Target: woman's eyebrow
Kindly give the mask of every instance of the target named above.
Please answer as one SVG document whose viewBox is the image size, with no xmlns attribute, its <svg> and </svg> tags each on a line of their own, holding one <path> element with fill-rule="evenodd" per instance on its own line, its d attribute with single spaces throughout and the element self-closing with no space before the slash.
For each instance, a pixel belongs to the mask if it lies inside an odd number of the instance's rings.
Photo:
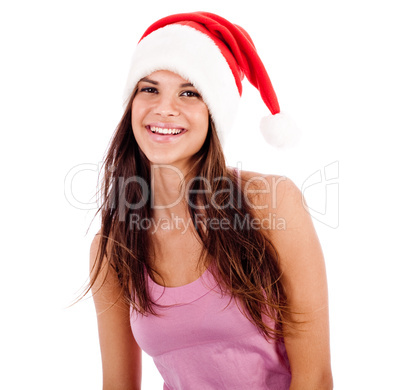
<svg viewBox="0 0 402 390">
<path fill-rule="evenodd" d="M 181 84 L 180 87 L 183 88 L 190 87 L 194 87 L 192 83 L 183 83 L 185 84 Z"/>
<path fill-rule="evenodd" d="M 154 85 L 159 85 L 159 82 L 155 81 L 156 80 L 149 79 L 146 77 L 143 78 L 139 80 L 142 82 L 147 82 Z M 195 86 L 191 83 L 184 83 L 180 85 L 181 88 L 192 87 L 194 87 Z"/>
<path fill-rule="evenodd" d="M 140 81 L 145 82 L 147 82 L 154 85 L 158 85 L 159 83 L 156 81 L 149 79 L 145 77 L 141 79 L 140 80 Z"/>
</svg>

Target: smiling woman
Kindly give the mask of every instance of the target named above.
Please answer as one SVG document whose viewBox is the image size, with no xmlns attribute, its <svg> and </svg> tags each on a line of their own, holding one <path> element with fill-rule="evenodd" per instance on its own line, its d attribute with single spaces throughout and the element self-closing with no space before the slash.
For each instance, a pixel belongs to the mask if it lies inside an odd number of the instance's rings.
<svg viewBox="0 0 402 390">
<path fill-rule="evenodd" d="M 146 31 L 135 52 L 126 87 L 126 109 L 113 137 L 104 163 L 103 198 L 100 209 L 102 225 L 91 246 L 91 288 L 98 316 L 99 335 L 102 357 L 104 390 L 141 389 L 141 349 L 151 355 L 164 380 L 164 389 L 248 389 L 259 390 L 332 389 L 332 375 L 330 366 L 327 291 L 324 259 L 311 219 L 304 207 L 301 193 L 289 179 L 249 172 L 241 172 L 226 166 L 222 145 L 231 126 L 241 91 L 243 74 L 259 90 L 262 99 L 275 118 L 280 118 L 279 104 L 266 71 L 248 34 L 241 28 L 214 14 L 200 12 L 174 15 L 159 20 Z M 266 133 L 266 139 L 274 140 L 272 133 Z M 281 133 L 277 145 L 284 141 Z"/>
<path fill-rule="evenodd" d="M 150 162 L 154 164 L 170 164 L 178 168 L 183 172 L 188 171 L 194 155 L 200 150 L 206 139 L 209 123 L 209 117 L 208 108 L 193 85 L 178 75 L 169 71 L 164 70 L 155 72 L 139 81 L 132 105 L 132 126 L 135 138 L 140 148 Z"/>
</svg>

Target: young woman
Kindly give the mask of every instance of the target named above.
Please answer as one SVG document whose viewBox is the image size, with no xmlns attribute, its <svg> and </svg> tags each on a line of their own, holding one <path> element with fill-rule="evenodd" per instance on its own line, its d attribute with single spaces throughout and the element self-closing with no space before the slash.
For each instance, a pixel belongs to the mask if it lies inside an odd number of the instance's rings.
<svg viewBox="0 0 402 390">
<path fill-rule="evenodd" d="M 304 207 L 301 193 L 290 180 L 282 177 L 237 171 L 226 166 L 221 145 L 232 124 L 244 74 L 257 87 L 273 118 L 280 116 L 275 94 L 267 74 L 250 38 L 243 29 L 216 15 L 208 13 L 190 13 L 169 16 L 156 22 L 147 30 L 137 46 L 127 83 L 125 112 L 110 145 L 104 167 L 102 225 L 91 246 L 91 285 L 97 313 L 103 370 L 103 389 L 141 389 L 141 349 L 152 356 L 168 390 L 188 389 L 293 389 L 332 389 L 332 378 L 330 364 L 326 275 L 323 256 L 311 219 Z M 251 129 L 244 129 L 245 136 L 252 134 Z"/>
</svg>

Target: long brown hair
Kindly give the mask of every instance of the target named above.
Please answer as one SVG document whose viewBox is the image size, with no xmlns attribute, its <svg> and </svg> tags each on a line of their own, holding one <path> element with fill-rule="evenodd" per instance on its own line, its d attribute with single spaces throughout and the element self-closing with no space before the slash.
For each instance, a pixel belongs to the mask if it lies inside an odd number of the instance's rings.
<svg viewBox="0 0 402 390">
<path fill-rule="evenodd" d="M 279 339 L 284 335 L 283 326 L 286 322 L 287 302 L 278 261 L 278 255 L 269 237 L 269 231 L 263 232 L 246 226 L 244 222 L 253 217 L 251 207 L 245 200 L 241 179 L 237 173 L 226 166 L 224 155 L 212 119 L 210 121 L 207 137 L 201 149 L 194 157 L 191 174 L 206 180 L 192 180 L 188 190 L 188 210 L 203 246 L 203 252 L 199 261 L 209 260 L 211 264 L 205 264 L 213 273 L 223 292 L 234 298 L 245 316 L 256 325 L 259 331 L 268 338 Z M 102 195 L 101 205 L 98 211 L 101 215 L 101 236 L 95 263 L 91 273 L 91 281 L 87 291 L 91 289 L 105 262 L 116 272 L 121 285 L 121 295 L 137 312 L 155 314 L 155 303 L 151 299 L 147 289 L 147 273 L 152 276 L 155 272 L 151 265 L 151 240 L 149 231 L 129 223 L 133 215 L 140 221 L 152 218 L 150 186 L 151 178 L 149 161 L 139 147 L 134 137 L 131 122 L 131 107 L 136 92 L 134 91 L 109 146 L 104 162 L 101 191 Z M 227 221 L 224 229 L 209 229 L 205 221 Z M 208 205 L 202 209 L 203 221 L 200 227 L 200 220 L 195 208 L 189 205 Z M 206 182 L 210 187 L 206 192 Z"/>
</svg>

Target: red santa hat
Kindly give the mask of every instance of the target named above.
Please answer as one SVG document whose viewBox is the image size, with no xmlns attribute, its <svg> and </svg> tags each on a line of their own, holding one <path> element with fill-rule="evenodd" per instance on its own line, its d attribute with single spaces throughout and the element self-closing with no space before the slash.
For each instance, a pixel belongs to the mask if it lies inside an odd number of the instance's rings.
<svg viewBox="0 0 402 390">
<path fill-rule="evenodd" d="M 170 70 L 192 83 L 200 93 L 209 110 L 222 144 L 232 125 L 242 91 L 242 81 L 245 75 L 250 83 L 259 90 L 262 99 L 272 115 L 261 120 L 261 130 L 267 142 L 278 147 L 290 146 L 297 138 L 297 130 L 292 122 L 281 113 L 276 95 L 266 70 L 248 33 L 242 28 L 215 14 L 204 12 L 176 14 L 160 19 L 147 29 L 140 40 L 134 53 L 124 93 L 125 102 L 129 99 L 133 90 L 140 79 L 158 70 Z"/>
</svg>

